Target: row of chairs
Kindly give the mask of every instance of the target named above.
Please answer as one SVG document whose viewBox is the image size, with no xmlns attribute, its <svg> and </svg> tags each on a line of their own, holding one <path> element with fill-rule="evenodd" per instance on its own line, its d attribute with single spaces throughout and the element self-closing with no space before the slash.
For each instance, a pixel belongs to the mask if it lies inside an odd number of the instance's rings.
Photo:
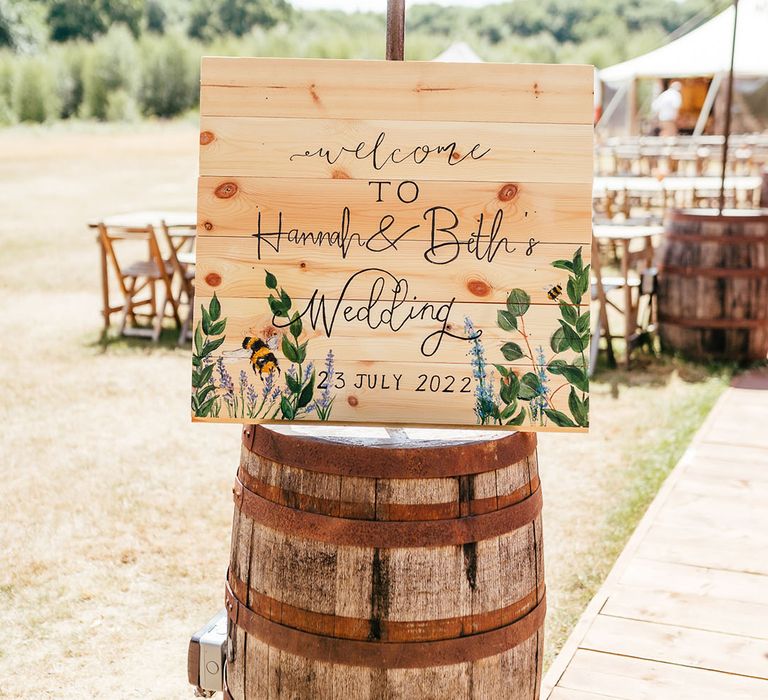
<svg viewBox="0 0 768 700">
<path fill-rule="evenodd" d="M 111 269 L 122 297 L 121 303 L 114 307 L 109 300 L 109 287 L 108 270 L 103 270 L 105 329 L 109 329 L 113 312 L 121 314 L 117 333 L 124 336 L 151 338 L 155 343 L 159 340 L 165 319 L 173 319 L 179 331 L 178 343 L 182 344 L 191 337 L 191 318 L 194 299 L 194 268 L 193 255 L 196 229 L 188 225 L 169 225 L 163 220 L 160 225 L 163 244 L 162 248 L 155 225 L 109 225 L 103 222 L 98 224 L 98 234 L 103 253 Z"/>
</svg>

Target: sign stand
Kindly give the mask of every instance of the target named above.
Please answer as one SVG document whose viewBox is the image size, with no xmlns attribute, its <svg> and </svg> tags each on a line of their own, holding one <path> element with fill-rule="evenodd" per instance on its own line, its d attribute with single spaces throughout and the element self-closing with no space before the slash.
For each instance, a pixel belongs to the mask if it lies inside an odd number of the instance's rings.
<svg viewBox="0 0 768 700">
<path fill-rule="evenodd" d="M 531 700 L 539 696 L 543 654 L 544 591 L 540 492 L 535 433 L 493 431 L 482 435 L 471 431 L 357 427 L 316 427 L 289 425 L 244 426 L 241 460 L 233 491 L 235 503 L 230 566 L 226 585 L 226 605 L 229 618 L 225 699 L 245 700 L 282 695 L 293 697 L 500 697 Z M 388 0 L 386 59 L 403 61 L 405 8 L 403 0 Z"/>
</svg>

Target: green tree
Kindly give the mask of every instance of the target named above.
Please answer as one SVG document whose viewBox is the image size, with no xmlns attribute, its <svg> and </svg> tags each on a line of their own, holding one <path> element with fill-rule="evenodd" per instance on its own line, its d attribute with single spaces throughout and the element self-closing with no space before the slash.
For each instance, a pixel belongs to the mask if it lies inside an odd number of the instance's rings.
<svg viewBox="0 0 768 700">
<path fill-rule="evenodd" d="M 136 37 L 140 32 L 145 0 L 49 0 L 48 21 L 51 39 L 60 42 L 78 38 L 93 39 L 106 32 L 112 24 L 124 23 Z"/>
<path fill-rule="evenodd" d="M 196 38 L 208 40 L 218 35 L 227 34 L 242 36 L 250 32 L 253 27 L 269 28 L 291 17 L 291 7 L 286 0 L 197 0 L 191 9 L 188 28 L 189 35 Z"/>
</svg>

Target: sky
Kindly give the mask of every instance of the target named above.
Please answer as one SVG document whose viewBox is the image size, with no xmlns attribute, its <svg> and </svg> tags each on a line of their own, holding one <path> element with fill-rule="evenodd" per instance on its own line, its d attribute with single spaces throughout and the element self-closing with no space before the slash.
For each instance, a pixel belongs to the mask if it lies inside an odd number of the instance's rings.
<svg viewBox="0 0 768 700">
<path fill-rule="evenodd" d="M 339 9 L 349 11 L 369 11 L 386 12 L 387 0 L 288 0 L 292 5 L 304 9 Z M 452 5 L 461 5 L 471 7 L 478 7 L 510 0 L 406 0 L 406 7 L 416 4 L 435 4 L 447 6 Z"/>
</svg>

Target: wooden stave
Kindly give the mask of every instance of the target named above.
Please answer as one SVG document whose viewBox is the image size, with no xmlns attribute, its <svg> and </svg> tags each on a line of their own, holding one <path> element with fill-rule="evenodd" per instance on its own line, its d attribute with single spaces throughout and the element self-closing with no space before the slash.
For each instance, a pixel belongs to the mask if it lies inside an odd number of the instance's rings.
<svg viewBox="0 0 768 700">
<path fill-rule="evenodd" d="M 270 665 L 287 659 L 292 667 L 301 668 L 319 683 L 311 689 L 311 697 L 336 697 L 336 690 L 331 694 L 328 677 L 333 677 L 333 687 L 343 686 L 353 678 L 358 689 L 365 687 L 378 688 L 367 695 L 363 691 L 350 697 L 382 697 L 385 689 L 393 697 L 409 696 L 430 697 L 425 689 L 436 687 L 445 682 L 443 675 L 454 679 L 450 692 L 463 697 L 485 697 L 478 688 L 507 688 L 510 679 L 517 679 L 513 685 L 520 689 L 519 698 L 537 697 L 540 680 L 543 636 L 541 625 L 537 625 L 535 634 L 503 652 L 474 661 L 447 666 L 415 669 L 394 668 L 384 669 L 357 669 L 344 675 L 340 668 L 349 670 L 349 666 L 341 666 L 321 661 L 296 657 L 289 651 L 276 649 L 239 629 L 234 630 L 235 658 L 242 657 L 248 649 L 248 658 L 270 659 Z M 529 580 L 522 587 L 533 582 L 533 598 L 529 607 L 522 611 L 517 621 L 524 619 L 535 607 L 544 605 L 543 565 L 540 540 L 541 526 L 540 514 L 537 514 L 532 522 L 507 535 L 507 543 L 506 556 L 514 556 L 509 552 L 526 553 L 534 559 L 527 569 Z M 307 485 L 314 478 L 343 480 L 357 479 L 359 485 L 366 478 L 324 475 L 298 468 L 271 463 L 250 450 L 253 439 L 253 425 L 244 430 L 243 457 L 241 467 L 249 473 L 255 470 L 266 470 L 272 480 L 283 479 L 305 493 L 313 489 Z M 258 574 L 256 561 L 260 559 L 254 545 L 254 538 L 268 537 L 268 531 L 236 509 L 233 527 L 233 539 L 230 581 L 234 570 L 234 580 L 240 582 L 239 577 L 244 570 L 250 575 Z M 387 482 L 389 486 L 379 489 L 379 494 L 383 493 L 395 482 L 400 493 L 410 484 L 415 486 L 424 481 L 430 482 L 431 491 L 445 493 L 446 482 L 453 482 L 451 492 L 458 497 L 462 491 L 465 503 L 460 512 L 471 513 L 473 508 L 465 504 L 477 499 L 470 498 L 472 487 L 468 480 L 477 482 L 487 487 L 491 473 L 498 480 L 497 469 L 476 475 L 461 475 L 422 480 L 414 479 L 410 471 L 401 464 L 399 469 L 410 476 L 403 479 L 377 480 Z M 244 697 L 263 697 L 265 680 L 259 670 L 254 678 L 236 660 L 230 663 L 230 691 L 239 700 Z M 534 483 L 529 494 L 535 491 L 538 481 L 534 444 L 533 453 L 523 457 L 522 461 L 501 468 L 520 472 L 516 478 L 526 478 L 529 484 Z M 480 553 L 475 555 L 483 559 L 485 551 L 495 549 L 497 553 L 505 547 L 499 541 L 501 537 L 479 543 Z M 509 446 L 501 443 L 515 438 L 513 434 L 496 441 L 495 451 L 509 454 Z M 301 546 L 308 546 L 312 551 L 308 559 L 317 560 L 323 552 L 304 541 Z M 443 567 L 450 556 L 448 552 L 452 547 L 445 547 L 438 557 Z M 466 554 L 467 545 L 453 547 L 463 558 Z M 379 551 L 386 556 L 395 550 L 381 550 L 370 552 L 368 557 L 375 557 Z M 407 460 L 407 455 L 401 450 L 395 457 Z M 488 442 L 473 441 L 476 446 L 483 445 L 487 451 Z M 253 684 L 260 689 L 243 692 Z M 479 566 L 481 576 L 486 564 L 481 562 Z M 519 433 L 521 440 L 529 441 L 529 437 Z M 470 685 L 475 688 L 474 695 L 469 692 Z M 483 503 L 483 510 L 488 508 L 488 500 Z M 433 449 L 435 454 L 441 453 L 438 447 Z M 389 646 L 399 642 L 385 641 Z M 413 640 L 400 643 L 413 645 Z M 288 695 L 292 697 L 306 697 L 303 695 Z M 518 453 L 528 450 L 517 448 Z M 477 633 L 470 632 L 468 639 Z M 309 694 L 309 689 L 300 686 Z M 475 677 L 473 684 L 468 680 Z M 249 533 L 244 538 L 243 531 Z M 361 622 L 371 622 L 368 618 Z"/>
<path fill-rule="evenodd" d="M 672 213 L 666 227 L 659 266 L 659 332 L 663 349 L 681 353 L 693 359 L 704 360 L 717 359 L 747 361 L 764 359 L 768 353 L 768 210 L 762 210 L 754 216 L 746 216 L 744 212 L 719 216 L 678 209 Z M 729 316 L 730 304 L 736 299 L 743 307 L 745 294 L 747 312 L 742 318 Z M 739 264 L 728 267 L 713 263 L 713 257 L 719 260 L 732 254 Z M 716 313 L 704 313 L 698 304 L 708 302 L 721 310 Z"/>
</svg>

